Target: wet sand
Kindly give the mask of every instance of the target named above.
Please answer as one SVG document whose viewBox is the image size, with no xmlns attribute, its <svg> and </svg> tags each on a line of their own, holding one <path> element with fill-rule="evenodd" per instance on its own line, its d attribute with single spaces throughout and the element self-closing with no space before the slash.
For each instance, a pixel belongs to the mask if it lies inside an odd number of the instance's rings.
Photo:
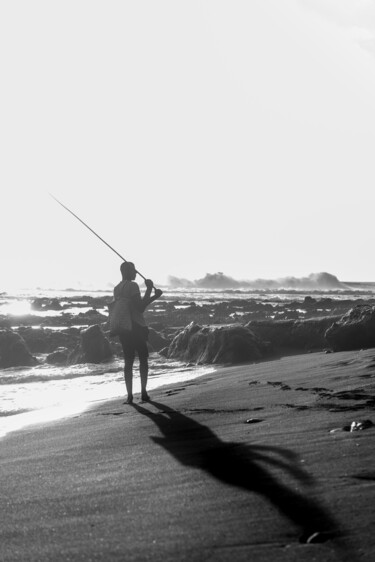
<svg viewBox="0 0 375 562">
<path fill-rule="evenodd" d="M 5 561 L 124 561 L 224 561 L 375 560 L 375 542 L 373 527 L 375 498 L 374 427 L 355 432 L 343 431 L 352 421 L 375 420 L 375 349 L 357 352 L 306 354 L 255 364 L 223 368 L 190 382 L 154 390 L 151 403 L 139 403 L 137 395 L 133 406 L 124 405 L 122 400 L 109 401 L 70 419 L 13 433 L 1 440 L 0 474 L 2 497 L 0 521 L 0 560 Z"/>
</svg>

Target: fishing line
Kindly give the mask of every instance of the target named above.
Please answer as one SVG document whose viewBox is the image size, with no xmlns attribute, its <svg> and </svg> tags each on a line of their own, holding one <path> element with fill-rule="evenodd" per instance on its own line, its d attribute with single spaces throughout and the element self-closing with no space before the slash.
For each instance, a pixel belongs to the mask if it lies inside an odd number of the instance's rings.
<svg viewBox="0 0 375 562">
<path fill-rule="evenodd" d="M 67 207 L 53 195 L 50 193 L 48 194 L 60 205 L 80 222 L 89 230 L 100 240 L 118 256 L 125 262 L 127 262 L 127 260 L 120 254 L 109 244 L 100 236 L 89 226 L 79 217 L 72 211 Z M 136 273 L 145 280 L 147 279 L 140 273 L 140 272 L 136 270 Z"/>
</svg>

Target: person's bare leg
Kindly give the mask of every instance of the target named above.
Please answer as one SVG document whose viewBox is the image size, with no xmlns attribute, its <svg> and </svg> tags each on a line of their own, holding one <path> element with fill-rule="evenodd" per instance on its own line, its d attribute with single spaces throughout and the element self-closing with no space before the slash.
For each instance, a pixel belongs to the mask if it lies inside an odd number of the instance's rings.
<svg viewBox="0 0 375 562">
<path fill-rule="evenodd" d="M 147 401 L 150 399 L 146 389 L 147 388 L 148 374 L 148 361 L 147 357 L 143 357 L 139 359 L 140 381 L 141 379 L 141 398 L 143 401 Z"/>
<path fill-rule="evenodd" d="M 127 393 L 127 403 L 131 404 L 133 401 L 133 365 L 134 359 L 126 358 L 125 359 L 124 374 L 125 382 Z"/>
</svg>

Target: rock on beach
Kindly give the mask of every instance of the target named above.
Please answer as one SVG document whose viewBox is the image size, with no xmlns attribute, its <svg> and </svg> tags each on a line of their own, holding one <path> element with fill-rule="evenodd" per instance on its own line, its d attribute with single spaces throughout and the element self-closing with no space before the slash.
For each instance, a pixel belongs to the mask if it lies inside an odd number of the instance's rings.
<svg viewBox="0 0 375 562">
<path fill-rule="evenodd" d="M 46 361 L 48 364 L 55 365 L 65 365 L 67 362 L 69 355 L 69 351 L 66 347 L 62 347 L 47 355 L 49 356 L 46 357 Z"/>
<path fill-rule="evenodd" d="M 80 342 L 78 345 L 68 357 L 68 363 L 73 364 L 89 362 L 90 363 L 99 363 L 110 360 L 113 355 L 112 349 L 110 344 L 99 325 L 93 325 L 81 331 L 81 337 Z"/>
<path fill-rule="evenodd" d="M 303 352 L 315 350 L 321 350 L 327 347 L 328 343 L 325 334 L 334 321 L 341 317 L 323 317 L 321 318 L 311 318 L 304 320 L 254 320 L 245 325 L 250 329 L 261 339 L 269 343 L 269 353 L 288 353 Z"/>
<path fill-rule="evenodd" d="M 178 359 L 183 361 L 201 364 L 236 364 L 248 361 L 258 360 L 262 358 L 265 345 L 250 329 L 241 325 L 209 326 L 201 326 L 192 322 L 173 339 L 168 350 L 168 358 Z"/>
<path fill-rule="evenodd" d="M 16 330 L 24 340 L 29 350 L 33 353 L 51 353 L 62 347 L 67 348 L 72 350 L 77 344 L 79 341 L 80 330 L 72 327 L 60 330 L 53 330 L 49 328 L 33 328 L 30 326 L 22 326 Z"/>
<path fill-rule="evenodd" d="M 23 366 L 34 366 L 37 362 L 36 358 L 32 356 L 23 338 L 18 334 L 10 330 L 0 330 L 0 368 L 5 368 Z"/>
<path fill-rule="evenodd" d="M 154 329 L 149 327 L 148 341 L 150 345 L 151 350 L 154 351 L 158 352 L 169 344 L 169 340 L 164 337 Z"/>
<path fill-rule="evenodd" d="M 334 351 L 347 351 L 375 347 L 375 305 L 358 305 L 351 309 L 337 321 L 332 324 L 326 331 L 325 336 Z"/>
</svg>

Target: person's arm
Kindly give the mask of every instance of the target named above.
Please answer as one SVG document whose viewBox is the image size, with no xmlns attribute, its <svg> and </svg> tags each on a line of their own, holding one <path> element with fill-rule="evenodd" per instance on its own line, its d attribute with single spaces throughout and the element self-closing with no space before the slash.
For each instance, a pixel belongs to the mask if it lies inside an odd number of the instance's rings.
<svg viewBox="0 0 375 562">
<path fill-rule="evenodd" d="M 152 280 L 148 279 L 145 280 L 146 289 L 145 293 L 142 299 L 142 303 L 144 308 L 142 312 L 146 309 L 148 305 L 160 297 L 163 293 L 164 292 L 159 289 L 154 289 L 154 286 Z M 153 288 L 154 290 L 154 294 L 152 297 L 151 294 Z"/>
<path fill-rule="evenodd" d="M 155 289 L 154 295 L 151 296 L 152 289 L 154 288 L 152 280 L 146 278 L 145 282 L 146 286 L 146 290 L 142 298 L 140 292 L 132 297 L 132 302 L 133 300 L 134 305 L 140 312 L 144 312 L 147 307 L 151 303 L 160 297 L 164 292 L 159 289 Z"/>
</svg>

